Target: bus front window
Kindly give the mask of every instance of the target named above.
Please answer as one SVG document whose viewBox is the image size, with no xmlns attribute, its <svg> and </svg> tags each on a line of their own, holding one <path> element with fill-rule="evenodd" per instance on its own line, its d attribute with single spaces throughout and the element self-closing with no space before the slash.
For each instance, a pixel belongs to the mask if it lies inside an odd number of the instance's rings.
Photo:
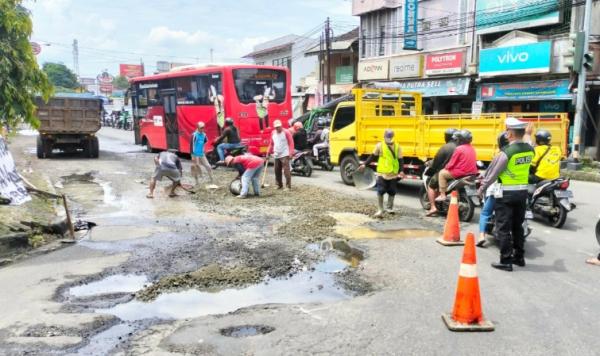
<svg viewBox="0 0 600 356">
<path fill-rule="evenodd" d="M 256 101 L 262 101 L 264 97 L 271 102 L 282 103 L 286 98 L 286 82 L 285 71 L 279 70 L 246 68 L 234 70 L 233 74 L 237 95 L 240 102 L 246 104 L 252 103 Z"/>
</svg>

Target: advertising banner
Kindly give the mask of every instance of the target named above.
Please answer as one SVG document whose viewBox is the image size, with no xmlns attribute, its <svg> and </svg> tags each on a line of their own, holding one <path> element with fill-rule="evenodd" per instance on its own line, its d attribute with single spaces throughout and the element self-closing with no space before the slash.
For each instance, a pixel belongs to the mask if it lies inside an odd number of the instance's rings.
<svg viewBox="0 0 600 356">
<path fill-rule="evenodd" d="M 554 0 L 477 0 L 476 6 L 477 6 L 476 20 L 477 32 L 481 34 L 486 33 L 491 33 L 560 23 L 560 18 L 559 7 L 562 2 Z"/>
<path fill-rule="evenodd" d="M 335 68 L 336 78 L 336 84 L 349 84 L 353 83 L 354 73 L 353 67 L 351 66 L 339 66 Z"/>
<path fill-rule="evenodd" d="M 536 43 L 512 46 L 484 49 L 480 51 L 479 70 L 480 76 L 485 77 L 514 74 L 547 73 L 550 71 L 551 59 L 551 51 L 552 45 L 551 41 L 545 41 Z"/>
<path fill-rule="evenodd" d="M 385 59 L 378 60 L 369 60 L 359 61 L 358 66 L 358 73 L 357 73 L 359 81 L 364 80 L 369 80 L 388 79 L 389 60 Z"/>
<path fill-rule="evenodd" d="M 417 50 L 417 39 L 418 17 L 418 0 L 405 0 L 404 19 L 404 50 Z"/>
<path fill-rule="evenodd" d="M 131 64 L 121 64 L 119 65 L 120 75 L 125 77 L 129 79 L 136 77 L 144 76 L 144 69 L 143 65 Z"/>
<path fill-rule="evenodd" d="M 464 70 L 464 52 L 458 51 L 454 52 L 439 54 L 428 54 L 426 58 L 425 71 L 425 75 L 442 75 L 447 74 L 462 73 Z"/>
<path fill-rule="evenodd" d="M 0 135 L 0 197 L 10 199 L 10 205 L 20 205 L 31 200 L 31 198 L 24 186 L 23 182 L 17 171 L 13 158 L 3 137 Z"/>
<path fill-rule="evenodd" d="M 481 84 L 478 89 L 477 96 L 478 100 L 487 101 L 510 101 L 533 100 L 568 100 L 572 99 L 572 93 L 569 92 L 569 80 L 551 80 L 547 81 L 524 82 L 510 83 L 493 83 Z"/>
<path fill-rule="evenodd" d="M 423 68 L 423 55 L 412 55 L 410 56 L 405 56 L 393 58 L 390 61 L 390 78 L 402 78 L 421 77 Z"/>
<path fill-rule="evenodd" d="M 447 96 L 461 96 L 468 95 L 469 90 L 470 78 L 453 78 L 451 79 L 432 79 L 408 81 L 392 82 L 385 83 L 379 82 L 373 83 L 373 87 L 378 88 L 385 88 L 398 89 L 408 91 L 420 92 L 424 97 Z"/>
</svg>

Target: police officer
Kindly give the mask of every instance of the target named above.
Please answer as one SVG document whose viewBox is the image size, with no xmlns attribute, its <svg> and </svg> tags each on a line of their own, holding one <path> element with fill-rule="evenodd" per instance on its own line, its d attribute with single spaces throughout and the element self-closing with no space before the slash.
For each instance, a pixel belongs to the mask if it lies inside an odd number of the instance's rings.
<svg viewBox="0 0 600 356">
<path fill-rule="evenodd" d="M 506 119 L 506 137 L 510 144 L 502 149 L 490 164 L 485 178 L 479 190 L 481 196 L 490 185 L 497 181 L 501 184 L 501 188 L 496 194 L 495 212 L 498 238 L 500 243 L 500 263 L 492 263 L 493 268 L 508 271 L 513 271 L 513 263 L 521 267 L 525 267 L 524 252 L 524 237 L 523 222 L 525 218 L 528 182 L 530 166 L 534 156 L 534 148 L 523 140 L 527 124 L 513 117 Z"/>
</svg>

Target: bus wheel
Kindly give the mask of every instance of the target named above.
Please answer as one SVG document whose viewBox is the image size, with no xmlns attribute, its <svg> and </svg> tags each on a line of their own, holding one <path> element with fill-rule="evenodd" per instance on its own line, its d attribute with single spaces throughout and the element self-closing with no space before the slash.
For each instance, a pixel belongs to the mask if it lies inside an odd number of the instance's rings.
<svg viewBox="0 0 600 356">
<path fill-rule="evenodd" d="M 341 159 L 340 166 L 340 171 L 341 177 L 344 183 L 348 185 L 352 185 L 354 184 L 352 175 L 356 170 L 358 168 L 359 164 L 356 158 L 352 154 L 348 154 Z"/>
<path fill-rule="evenodd" d="M 146 148 L 146 152 L 150 153 L 154 153 L 155 151 L 152 147 L 149 140 L 147 139 L 143 140 L 145 141 Z"/>
</svg>

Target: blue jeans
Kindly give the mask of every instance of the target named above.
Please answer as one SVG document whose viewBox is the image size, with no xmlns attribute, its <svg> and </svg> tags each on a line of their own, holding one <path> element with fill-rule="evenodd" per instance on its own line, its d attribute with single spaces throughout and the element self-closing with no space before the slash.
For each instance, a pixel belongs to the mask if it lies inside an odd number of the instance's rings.
<svg viewBox="0 0 600 356">
<path fill-rule="evenodd" d="M 239 143 L 222 143 L 217 146 L 217 150 L 220 161 L 224 161 L 225 157 L 225 150 L 229 150 L 237 148 L 243 146 Z"/>
<path fill-rule="evenodd" d="M 485 201 L 480 213 L 479 225 L 479 229 L 480 233 L 486 232 L 485 231 L 485 229 L 488 222 L 494 211 L 495 201 L 495 200 L 494 196 L 489 196 L 485 198 Z"/>
<path fill-rule="evenodd" d="M 260 185 L 259 180 L 264 168 L 262 165 L 254 169 L 247 169 L 243 174 L 241 178 L 242 186 L 240 195 L 245 196 L 248 194 L 250 182 L 252 184 L 254 193 L 257 197 L 260 193 Z"/>
</svg>

